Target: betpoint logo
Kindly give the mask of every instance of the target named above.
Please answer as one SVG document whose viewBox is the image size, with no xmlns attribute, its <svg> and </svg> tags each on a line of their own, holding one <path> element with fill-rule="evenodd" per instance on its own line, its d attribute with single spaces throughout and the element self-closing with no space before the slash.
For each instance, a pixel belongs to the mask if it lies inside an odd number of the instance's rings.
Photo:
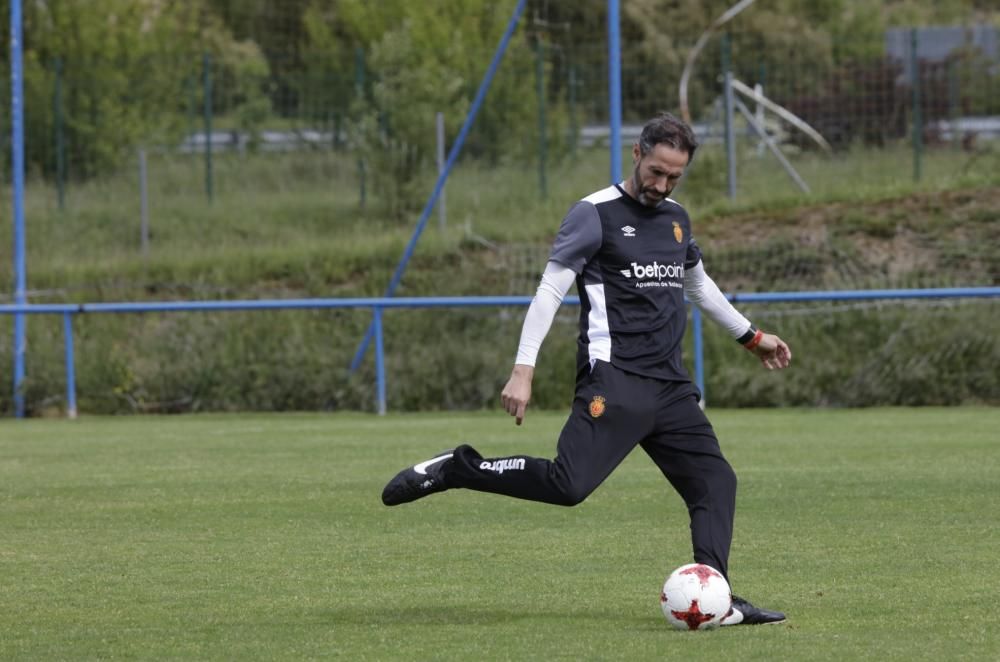
<svg viewBox="0 0 1000 662">
<path fill-rule="evenodd" d="M 683 264 L 661 264 L 655 261 L 651 264 L 641 265 L 635 262 L 631 263 L 631 269 L 621 269 L 620 273 L 627 279 L 635 279 L 635 288 L 652 288 L 665 287 L 683 289 L 683 281 L 685 270 Z"/>
<path fill-rule="evenodd" d="M 635 262 L 630 263 L 632 267 L 631 271 L 636 279 L 651 279 L 655 278 L 660 280 L 668 278 L 675 279 L 682 279 L 684 276 L 684 266 L 676 264 L 660 264 L 654 261 L 651 265 L 641 265 Z"/>
</svg>

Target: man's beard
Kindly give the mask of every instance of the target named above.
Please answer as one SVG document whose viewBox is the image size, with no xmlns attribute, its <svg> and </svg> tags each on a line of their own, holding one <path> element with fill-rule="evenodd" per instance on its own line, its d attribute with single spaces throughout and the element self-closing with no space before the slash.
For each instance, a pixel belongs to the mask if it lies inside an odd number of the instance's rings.
<svg viewBox="0 0 1000 662">
<path fill-rule="evenodd" d="M 636 167 L 633 174 L 632 183 L 632 187 L 636 194 L 636 198 L 642 205 L 650 207 L 655 207 L 664 200 L 667 194 L 660 194 L 654 189 L 643 187 L 638 172 L 638 167 Z"/>
</svg>

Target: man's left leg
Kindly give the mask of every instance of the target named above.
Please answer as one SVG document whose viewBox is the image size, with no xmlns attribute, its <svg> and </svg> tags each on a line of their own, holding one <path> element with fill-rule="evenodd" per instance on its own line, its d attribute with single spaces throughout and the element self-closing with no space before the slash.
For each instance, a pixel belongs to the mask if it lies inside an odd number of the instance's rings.
<svg viewBox="0 0 1000 662">
<path fill-rule="evenodd" d="M 666 431 L 662 426 L 657 433 L 641 442 L 641 446 L 684 500 L 689 512 L 694 561 L 708 565 L 718 570 L 728 579 L 728 560 L 732 538 L 737 480 L 734 472 L 722 454 L 714 432 L 697 403 L 697 398 L 692 396 L 666 407 L 663 416 L 668 415 L 675 420 Z"/>
<path fill-rule="evenodd" d="M 735 473 L 723 455 L 713 429 L 700 407 L 697 390 L 689 383 L 665 384 L 658 420 L 657 432 L 641 442 L 641 446 L 684 500 L 689 512 L 694 561 L 716 568 L 728 579 L 728 559 L 732 540 L 737 481 Z M 744 599 L 733 596 L 734 609 L 723 621 L 723 625 L 738 624 L 776 623 L 786 620 L 783 613 L 756 608 Z"/>
</svg>

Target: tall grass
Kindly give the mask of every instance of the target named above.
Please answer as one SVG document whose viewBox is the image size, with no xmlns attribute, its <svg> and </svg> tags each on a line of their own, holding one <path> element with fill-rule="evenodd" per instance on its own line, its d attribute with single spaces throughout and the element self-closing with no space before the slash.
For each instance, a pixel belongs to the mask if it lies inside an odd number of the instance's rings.
<svg viewBox="0 0 1000 662">
<path fill-rule="evenodd" d="M 250 286 L 261 271 L 267 279 L 323 269 L 326 284 L 347 280 L 357 270 L 390 268 L 410 236 L 426 199 L 415 199 L 409 212 L 397 217 L 388 216 L 378 196 L 380 172 L 365 173 L 363 205 L 358 155 L 339 152 L 275 153 L 214 156 L 211 201 L 206 190 L 205 162 L 201 156 L 152 152 L 148 159 L 149 255 L 141 254 L 138 168 L 101 180 L 69 184 L 65 209 L 60 211 L 52 184 L 33 180 L 27 191 L 27 241 L 30 284 L 37 288 L 68 287 L 80 282 L 116 281 L 215 282 L 217 286 Z M 877 200 L 910 193 L 1000 185 L 1000 150 L 971 154 L 946 147 L 926 150 L 921 181 L 912 180 L 912 153 L 905 145 L 878 150 L 858 149 L 832 157 L 808 153 L 793 157 L 793 163 L 813 189 L 811 194 L 800 193 L 769 154 L 759 155 L 752 146 L 741 148 L 736 201 L 726 198 L 725 165 L 720 146 L 703 146 L 675 197 L 688 208 L 697 224 L 719 216 L 831 202 Z M 495 244 L 547 243 L 565 212 L 574 201 L 608 183 L 607 152 L 590 148 L 554 161 L 546 173 L 547 193 L 543 196 L 534 164 L 504 163 L 494 165 L 460 160 L 446 187 L 447 223 L 442 227 L 434 213 L 419 247 L 424 256 L 457 250 L 467 241 Z M 428 196 L 437 173 L 430 169 L 420 175 Z M 2 224 L 0 240 L 9 245 L 11 224 Z M 0 284 L 11 278 L 7 269 L 0 276 Z"/>
</svg>

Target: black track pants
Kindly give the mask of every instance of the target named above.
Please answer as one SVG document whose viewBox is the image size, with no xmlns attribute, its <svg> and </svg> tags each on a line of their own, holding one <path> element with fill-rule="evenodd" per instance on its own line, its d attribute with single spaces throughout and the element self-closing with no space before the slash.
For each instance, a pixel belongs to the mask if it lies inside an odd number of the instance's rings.
<svg viewBox="0 0 1000 662">
<path fill-rule="evenodd" d="M 556 457 L 553 461 L 521 455 L 486 459 L 468 445 L 457 447 L 448 477 L 448 485 L 571 507 L 579 503 L 592 493 L 637 445 L 641 446 L 684 500 L 690 513 L 694 560 L 712 566 L 728 576 L 728 557 L 732 536 L 737 477 L 722 454 L 713 429 L 698 404 L 698 392 L 691 383 L 661 381 L 621 371 L 610 364 L 598 360 L 593 369 L 579 380 L 571 413 L 559 437 Z"/>
</svg>

